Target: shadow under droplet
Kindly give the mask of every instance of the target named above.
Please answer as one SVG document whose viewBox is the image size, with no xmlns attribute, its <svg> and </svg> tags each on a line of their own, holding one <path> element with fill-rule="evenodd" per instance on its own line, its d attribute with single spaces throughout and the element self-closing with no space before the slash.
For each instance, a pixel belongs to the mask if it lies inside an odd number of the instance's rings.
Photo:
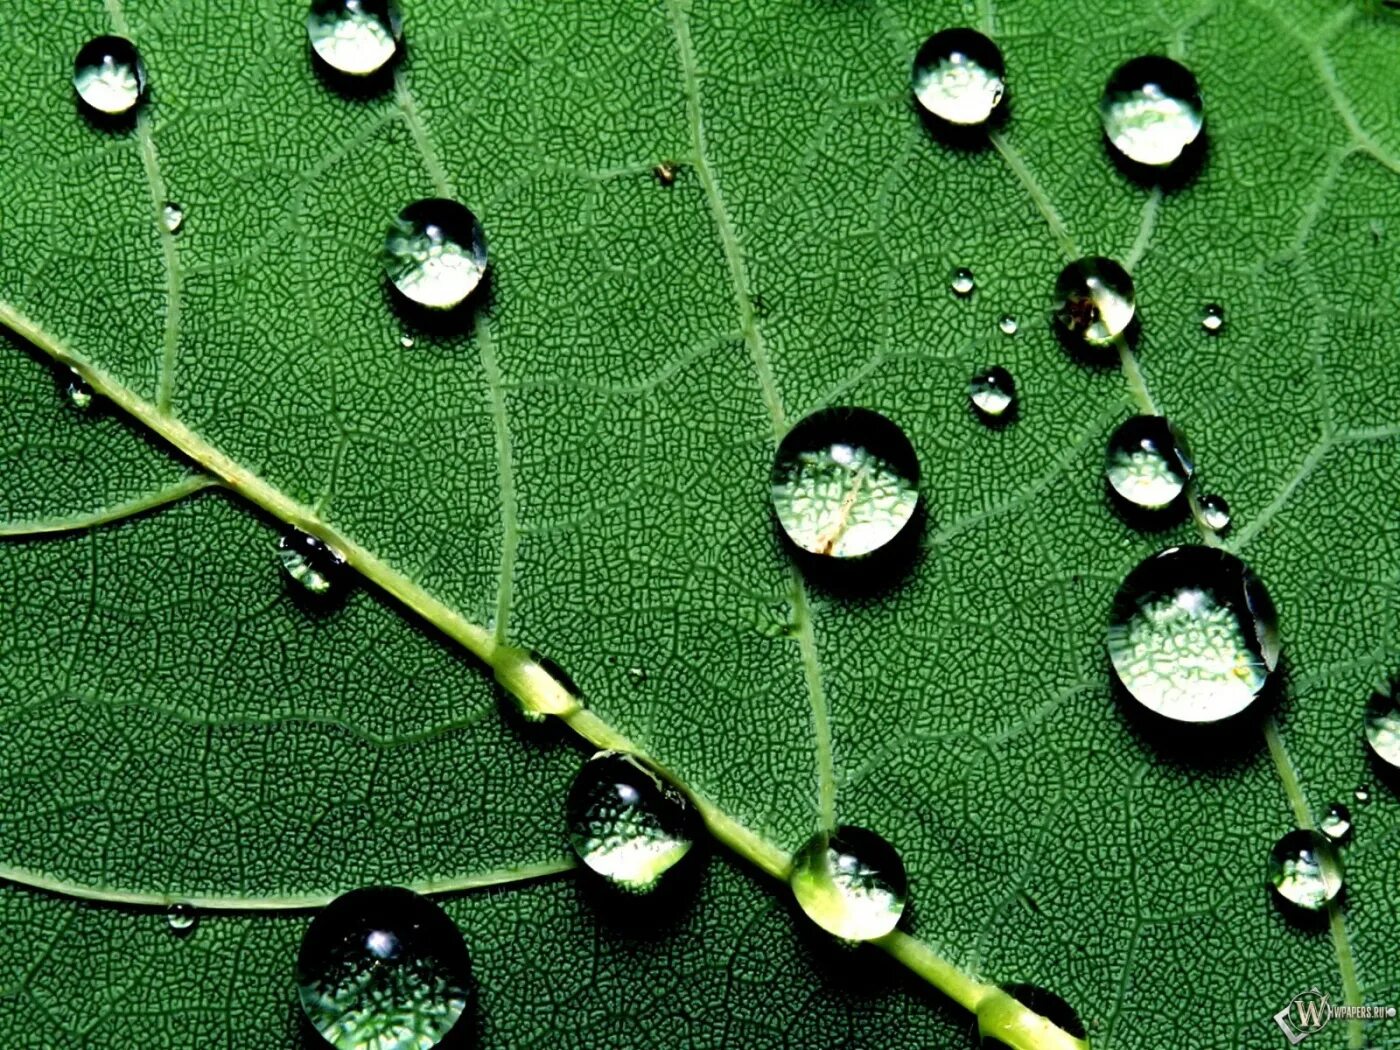
<svg viewBox="0 0 1400 1050">
<path fill-rule="evenodd" d="M 135 129 L 141 108 L 149 103 L 149 97 L 143 96 L 138 103 L 123 113 L 115 114 L 107 113 L 91 107 L 75 94 L 73 98 L 73 103 L 80 118 L 96 131 L 113 136 L 127 135 Z"/>
<path fill-rule="evenodd" d="M 348 100 L 358 102 L 366 102 L 381 98 L 393 90 L 396 72 L 404 59 L 405 48 L 401 41 L 393 57 L 373 73 L 365 75 L 347 74 L 327 64 L 308 43 L 306 52 L 315 77 L 322 86 Z"/>
<path fill-rule="evenodd" d="M 475 289 L 458 305 L 449 309 L 432 309 L 415 302 L 403 294 L 386 275 L 381 283 L 385 299 L 411 333 L 431 339 L 443 339 L 466 335 L 474 329 L 478 316 L 489 310 L 494 303 L 494 289 L 493 270 L 488 268 Z"/>
<path fill-rule="evenodd" d="M 961 125 L 950 122 L 923 108 L 911 94 L 910 104 L 928 135 L 941 146 L 963 153 L 977 153 L 991 148 L 989 134 L 1004 128 L 1010 118 L 1009 90 L 1004 95 L 985 123 L 974 125 Z"/>
<path fill-rule="evenodd" d="M 693 845 L 681 860 L 661 875 L 656 884 L 646 892 L 631 892 L 616 885 L 583 864 L 579 866 L 574 883 L 578 897 L 584 908 L 609 933 L 632 941 L 659 942 L 671 937 L 688 921 L 702 894 L 705 880 L 709 877 L 711 846 L 697 823 L 690 829 Z"/>
<path fill-rule="evenodd" d="M 928 518 L 926 503 L 921 495 L 909 520 L 894 538 L 878 550 L 856 558 L 841 558 L 811 553 L 794 543 L 774 517 L 773 528 L 777 541 L 797 566 L 805 581 L 815 590 L 838 598 L 873 599 L 887 596 L 904 584 L 927 554 L 921 542 Z"/>
<path fill-rule="evenodd" d="M 1198 137 L 1184 148 L 1180 156 L 1170 164 L 1161 166 L 1148 165 L 1133 160 L 1121 152 L 1105 134 L 1102 138 L 1106 151 L 1117 169 L 1128 179 L 1138 185 L 1148 189 L 1160 188 L 1164 193 L 1175 193 L 1187 188 L 1196 182 L 1204 168 L 1210 152 L 1208 131 L 1203 128 Z"/>
</svg>

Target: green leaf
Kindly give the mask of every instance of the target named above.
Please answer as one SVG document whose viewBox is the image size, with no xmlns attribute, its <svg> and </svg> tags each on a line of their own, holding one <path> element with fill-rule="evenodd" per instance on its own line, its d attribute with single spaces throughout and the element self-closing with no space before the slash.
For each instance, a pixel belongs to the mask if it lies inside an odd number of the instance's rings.
<svg viewBox="0 0 1400 1050">
<path fill-rule="evenodd" d="M 972 11 L 951 3 L 639 0 L 604 5 L 415 0 L 406 14 L 407 58 L 384 94 L 348 99 L 312 73 L 298 3 L 63 3 L 7 11 L 0 133 L 0 317 L 20 338 L 0 351 L 1 532 L 0 566 L 0 869 L 17 884 L 1 891 L 0 1009 L 23 1045 L 291 1045 L 296 1023 L 288 972 L 304 917 L 269 913 L 370 882 L 511 884 L 451 899 L 474 953 L 482 1045 L 964 1045 L 970 1018 L 895 966 L 822 944 L 787 907 L 783 888 L 713 860 L 692 905 L 640 931 L 552 872 L 567 859 L 561 798 L 582 754 L 562 738 L 632 742 L 696 792 L 716 837 L 773 874 L 830 812 L 896 844 L 910 871 L 913 939 L 885 947 L 965 1006 L 985 994 L 972 979 L 1043 984 L 1076 1007 L 1096 1047 L 1283 1045 L 1271 1015 L 1314 985 L 1336 1002 L 1400 1004 L 1400 804 L 1367 764 L 1359 723 L 1365 696 L 1397 669 L 1400 346 L 1400 23 L 1359 4 L 1009 2 Z M 1169 753 L 1129 725 L 1110 691 L 1102 639 L 1108 603 L 1125 572 L 1159 545 L 1200 540 L 1193 527 L 1146 535 L 1121 522 L 1103 500 L 1100 459 L 1111 426 L 1150 402 L 1189 433 L 1205 486 L 1231 500 L 1235 549 L 1265 580 L 1281 612 L 1288 685 L 1270 729 L 1220 768 Z M 928 518 L 918 563 L 887 595 L 853 599 L 803 578 L 778 545 L 766 499 L 775 439 L 808 411 L 835 402 L 871 406 L 901 423 L 921 453 Z M 389 218 L 415 197 L 457 195 L 484 222 L 495 268 L 490 299 L 467 334 L 410 333 L 383 293 L 377 253 Z M 1164 194 L 1130 180 L 1105 156 L 1094 105 L 1114 66 L 1149 51 L 1182 56 L 1203 84 L 1211 149 L 1198 179 Z M 926 33 L 963 22 L 989 28 L 1007 55 L 1011 118 L 988 149 L 951 149 L 924 130 L 909 101 L 909 61 Z M 1142 333 L 1121 370 L 1086 368 L 1057 345 L 1046 311 L 1067 242 L 1132 266 Z M 1336 799 L 1354 806 L 1346 901 L 1319 930 L 1289 921 L 1267 898 L 1262 869 L 1271 842 Z M 68 72 L 84 39 L 118 30 L 146 56 L 152 95 L 134 129 L 103 132 L 75 112 Z M 272 545 L 288 523 L 340 544 L 367 584 L 337 610 L 310 612 L 279 581 Z M 1022 418 L 993 432 L 968 413 L 967 376 L 993 362 L 1016 374 Z M 59 401 L 43 357 L 75 365 L 105 397 L 86 415 Z M 1386 1045 L 1400 1029 L 1335 1022 L 1307 1046 Z M 522 651 L 535 648 L 569 670 L 590 705 L 582 715 Z M 177 899 L 215 911 L 179 940 L 148 910 Z M 506 705 L 492 679 L 566 723 L 533 729 Z M 955 266 L 978 276 L 968 302 L 947 289 Z M 166 199 L 187 210 L 174 236 L 157 221 Z M 1199 328 L 1206 302 L 1227 310 L 1218 336 Z"/>
</svg>

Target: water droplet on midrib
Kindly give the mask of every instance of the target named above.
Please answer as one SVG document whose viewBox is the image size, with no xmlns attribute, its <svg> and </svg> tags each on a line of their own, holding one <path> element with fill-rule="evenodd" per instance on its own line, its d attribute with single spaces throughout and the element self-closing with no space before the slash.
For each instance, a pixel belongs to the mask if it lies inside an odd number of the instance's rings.
<svg viewBox="0 0 1400 1050">
<path fill-rule="evenodd" d="M 1162 168 L 1175 162 L 1200 134 L 1205 118 L 1196 78 L 1180 63 L 1162 56 L 1149 55 L 1133 59 L 1119 67 L 1109 78 L 1100 103 L 1100 115 L 1108 141 L 1124 156 L 1135 163 Z"/>
<path fill-rule="evenodd" d="M 185 211 L 177 202 L 167 201 L 162 207 L 161 214 L 162 224 L 165 230 L 172 234 L 177 233 L 182 227 L 185 217 Z"/>
<path fill-rule="evenodd" d="M 594 755 L 581 769 L 570 788 L 566 805 L 566 820 L 570 842 L 584 865 L 626 892 L 644 893 L 656 887 L 664 875 L 684 858 L 694 843 L 690 804 L 683 795 L 634 757 L 620 752 L 606 751 Z"/>
<path fill-rule="evenodd" d="M 107 35 L 92 39 L 80 49 L 75 58 L 73 82 L 79 98 L 89 112 L 101 117 L 122 117 L 132 112 L 145 95 L 146 77 L 144 65 L 138 51 L 130 41 L 118 36 Z"/>
<path fill-rule="evenodd" d="M 383 254 L 384 270 L 397 292 L 414 305 L 433 311 L 447 311 L 459 306 L 478 288 L 486 274 L 488 257 L 483 230 L 473 213 L 457 201 L 441 198 L 430 198 L 414 202 L 403 209 L 391 225 L 386 235 Z"/>
<path fill-rule="evenodd" d="M 1140 415 L 1129 418 L 1113 431 L 1107 446 L 1105 464 L 1106 479 L 1115 496 L 1132 509 L 1152 512 L 1166 510 L 1182 496 L 1194 472 L 1194 465 L 1184 441 L 1163 416 Z"/>
<path fill-rule="evenodd" d="M 902 859 L 889 843 L 871 831 L 851 826 L 842 826 L 813 836 L 794 857 L 790 882 L 795 897 L 806 916 L 823 929 L 844 941 L 860 941 L 878 938 L 895 929 L 906 903 L 907 879 Z"/>
<path fill-rule="evenodd" d="M 940 31 L 929 37 L 919 49 L 913 64 L 912 82 L 915 98 L 924 111 L 949 124 L 967 127 L 986 123 L 1000 104 L 1005 92 L 1005 66 L 1000 50 L 988 37 L 972 29 L 957 28 Z"/>
<path fill-rule="evenodd" d="M 1286 903 L 1308 911 L 1321 910 L 1341 892 L 1344 879 L 1341 861 L 1332 842 L 1322 834 L 1313 831 L 1297 830 L 1282 836 L 1271 849 L 1268 860 L 1268 881 L 1275 893 Z"/>
<path fill-rule="evenodd" d="M 380 72 L 396 57 L 402 36 L 402 18 L 395 0 L 314 0 L 307 14 L 306 29 L 313 53 L 334 72 L 353 77 L 368 77 Z"/>
<path fill-rule="evenodd" d="M 71 407 L 79 411 L 85 412 L 91 409 L 94 399 L 94 391 L 82 377 L 75 371 L 70 371 L 63 381 L 63 396 Z"/>
<path fill-rule="evenodd" d="M 1104 257 L 1088 257 L 1071 262 L 1061 272 L 1056 282 L 1054 310 L 1057 321 L 1065 332 L 1075 341 L 1091 347 L 1107 346 L 1127 330 L 1135 314 L 1135 292 L 1132 278 L 1118 262 Z"/>
</svg>

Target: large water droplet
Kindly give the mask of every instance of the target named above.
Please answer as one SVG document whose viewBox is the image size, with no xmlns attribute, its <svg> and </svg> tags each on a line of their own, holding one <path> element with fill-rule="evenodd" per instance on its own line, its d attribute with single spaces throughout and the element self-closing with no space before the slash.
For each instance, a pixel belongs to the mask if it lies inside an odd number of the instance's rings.
<svg viewBox="0 0 1400 1050">
<path fill-rule="evenodd" d="M 1179 723 L 1211 723 L 1236 715 L 1248 708 L 1263 692 L 1277 666 L 1280 652 L 1275 609 L 1262 583 L 1238 557 L 1218 549 L 1200 546 L 1171 547 L 1145 559 L 1126 577 L 1114 599 L 1107 634 L 1107 648 L 1118 681 L 1132 698 L 1154 714 Z"/>
<path fill-rule="evenodd" d="M 1215 534 L 1223 535 L 1230 530 L 1232 522 L 1232 515 L 1228 502 L 1221 496 L 1214 494 L 1208 494 L 1201 497 L 1199 501 L 1199 512 L 1202 523 Z"/>
<path fill-rule="evenodd" d="M 301 1005 L 314 1028 L 335 1050 L 429 1050 L 440 1045 L 459 1023 L 470 999 L 468 953 L 462 936 L 449 917 L 433 902 L 408 890 L 389 886 L 355 890 L 336 899 L 313 920 L 304 935 L 295 970 Z"/>
<path fill-rule="evenodd" d="M 1352 818 L 1349 810 L 1343 803 L 1335 802 L 1329 805 L 1319 825 L 1320 830 L 1329 838 L 1337 842 L 1344 842 L 1348 840 L 1352 830 Z"/>
<path fill-rule="evenodd" d="M 144 96 L 146 89 L 146 72 L 139 53 L 131 42 L 123 38 L 109 35 L 92 39 L 80 49 L 75 58 L 73 82 L 80 101 L 94 114 L 105 117 L 121 117 L 132 112 Z"/>
<path fill-rule="evenodd" d="M 1211 334 L 1217 333 L 1223 328 L 1225 321 L 1224 311 L 1223 307 L 1217 304 L 1207 304 L 1203 309 L 1200 323 L 1203 330 Z"/>
<path fill-rule="evenodd" d="M 969 395 L 972 406 L 985 420 L 994 421 L 1003 419 L 1015 404 L 1015 383 L 1011 373 L 1001 366 L 994 366 L 973 376 L 969 385 Z"/>
<path fill-rule="evenodd" d="M 950 287 L 954 294 L 963 298 L 971 296 L 975 289 L 975 276 L 970 269 L 961 267 L 954 270 L 950 277 Z"/>
<path fill-rule="evenodd" d="M 1277 841 L 1270 852 L 1267 865 L 1269 885 L 1287 903 L 1309 911 L 1320 910 L 1337 896 L 1343 885 L 1343 871 L 1341 862 L 1332 841 L 1315 831 L 1297 830 L 1284 835 Z"/>
<path fill-rule="evenodd" d="M 1106 346 L 1127 329 L 1135 314 L 1135 292 L 1131 276 L 1114 260 L 1103 257 L 1087 257 L 1070 263 L 1061 271 L 1056 284 L 1054 309 L 1057 320 L 1070 337 L 1089 346 Z"/>
<path fill-rule="evenodd" d="M 989 38 L 972 29 L 956 28 L 941 31 L 928 38 L 918 51 L 914 61 L 912 80 L 914 93 L 919 105 L 928 113 L 951 124 L 962 126 L 980 125 L 988 120 L 1002 100 L 1005 90 L 1005 66 L 1000 50 Z"/>
<path fill-rule="evenodd" d="M 193 932 L 198 922 L 198 916 L 194 909 L 184 904 L 175 904 L 169 910 L 166 917 L 168 928 L 172 934 L 178 937 L 187 936 Z"/>
<path fill-rule="evenodd" d="M 1400 703 L 1397 699 L 1397 690 L 1393 685 L 1387 692 L 1374 694 L 1367 703 L 1364 719 L 1365 738 L 1372 752 L 1378 760 L 1395 770 L 1400 770 Z"/>
<path fill-rule="evenodd" d="M 172 201 L 166 201 L 162 207 L 161 212 L 161 219 L 164 229 L 171 234 L 178 232 L 182 226 L 185 218 L 185 211 L 181 205 Z"/>
<path fill-rule="evenodd" d="M 831 934 L 850 942 L 877 938 L 893 930 L 902 915 L 906 900 L 907 880 L 903 862 L 893 847 L 880 836 L 861 828 L 843 825 L 830 832 L 818 832 L 794 857 L 790 886 L 800 907 L 813 922 Z"/>
<path fill-rule="evenodd" d="M 285 534 L 279 538 L 277 549 L 279 563 L 289 579 L 311 594 L 325 597 L 343 589 L 348 581 L 349 573 L 345 560 L 338 552 L 319 539 L 306 533 L 297 531 Z"/>
<path fill-rule="evenodd" d="M 1194 465 L 1184 441 L 1164 417 L 1151 415 L 1132 416 L 1114 430 L 1108 442 L 1105 464 L 1106 478 L 1114 494 L 1130 508 L 1146 511 L 1163 511 L 1181 497 L 1194 472 Z"/>
<path fill-rule="evenodd" d="M 695 839 L 690 805 L 684 796 L 629 754 L 607 751 L 598 753 L 583 766 L 570 788 L 566 809 L 567 827 L 571 844 L 585 865 L 619 888 L 636 893 L 650 891 L 690 850 Z"/>
<path fill-rule="evenodd" d="M 919 468 L 915 452 L 905 433 L 885 416 L 860 408 L 829 408 L 810 415 L 793 427 L 780 443 L 771 475 L 771 496 L 780 525 L 797 548 L 812 554 L 847 560 L 869 554 L 889 545 L 912 520 L 918 503 Z"/>
<path fill-rule="evenodd" d="M 307 15 L 306 26 L 313 53 L 333 71 L 350 76 L 364 77 L 379 73 L 396 56 L 402 36 L 402 18 L 397 4 L 391 0 L 314 0 Z"/>
<path fill-rule="evenodd" d="M 1003 314 L 999 320 L 998 327 L 1003 334 L 1009 336 L 1015 335 L 1018 331 L 1019 325 L 1016 317 L 1010 314 Z"/>
<path fill-rule="evenodd" d="M 1116 149 L 1133 162 L 1154 167 L 1166 166 L 1177 160 L 1200 133 L 1205 119 L 1198 83 L 1189 70 L 1170 58 L 1150 55 L 1133 59 L 1119 67 L 1109 79 L 1100 103 L 1100 114 L 1107 137 Z"/>
<path fill-rule="evenodd" d="M 415 202 L 403 209 L 388 229 L 384 249 L 384 269 L 394 287 L 411 303 L 430 310 L 449 310 L 461 304 L 480 284 L 487 270 L 488 258 L 483 230 L 472 212 L 456 201 L 442 198 L 430 198 Z"/>
</svg>

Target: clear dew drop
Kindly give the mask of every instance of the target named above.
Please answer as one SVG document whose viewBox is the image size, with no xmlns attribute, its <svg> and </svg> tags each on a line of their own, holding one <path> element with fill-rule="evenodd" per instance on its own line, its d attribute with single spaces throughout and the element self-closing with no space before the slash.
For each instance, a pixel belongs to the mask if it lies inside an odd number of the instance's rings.
<svg viewBox="0 0 1400 1050">
<path fill-rule="evenodd" d="M 1109 78 L 1100 103 L 1100 115 L 1106 135 L 1115 149 L 1134 163 L 1157 167 L 1169 166 L 1199 137 L 1204 123 L 1204 112 L 1199 87 L 1193 74 L 1177 61 L 1161 56 L 1150 55 L 1133 59 L 1119 67 Z"/>
<path fill-rule="evenodd" d="M 385 272 L 399 294 L 418 307 L 444 312 L 462 304 L 482 282 L 488 266 L 487 250 L 483 230 L 472 212 L 456 201 L 442 198 L 430 198 L 415 202 L 404 208 L 390 226 L 386 236 L 383 259 Z"/>
<path fill-rule="evenodd" d="M 969 384 L 969 399 L 975 411 L 987 421 L 1004 419 L 1015 405 L 1016 393 L 1014 379 L 1010 372 L 1000 366 L 994 366 L 973 376 Z"/>
<path fill-rule="evenodd" d="M 771 496 L 778 520 L 787 537 L 800 549 L 814 555 L 844 560 L 869 555 L 890 545 L 913 519 L 918 502 L 919 465 L 909 438 L 893 422 L 875 412 L 858 408 L 829 408 L 810 415 L 793 427 L 780 443 L 771 475 Z"/>
<path fill-rule="evenodd" d="M 1221 496 L 1214 494 L 1202 495 L 1199 501 L 1199 511 L 1201 522 L 1209 529 L 1218 535 L 1223 535 L 1229 531 L 1232 523 L 1231 510 L 1227 501 Z"/>
<path fill-rule="evenodd" d="M 1335 842 L 1346 842 L 1350 837 L 1353 827 L 1351 813 L 1346 804 L 1335 802 L 1329 805 L 1319 825 L 1320 829 L 1327 837 Z"/>
<path fill-rule="evenodd" d="M 1267 868 L 1269 885 L 1284 902 L 1308 911 L 1320 910 L 1337 897 L 1343 886 L 1343 870 L 1340 858 L 1331 840 L 1316 831 L 1296 830 L 1286 834 L 1276 842 L 1269 854 Z"/>
<path fill-rule="evenodd" d="M 795 898 L 808 918 L 832 935 L 849 942 L 875 939 L 895 929 L 906 904 L 907 880 L 903 862 L 892 846 L 881 837 L 863 828 L 842 825 L 830 832 L 819 832 L 795 855 L 790 882 Z"/>
<path fill-rule="evenodd" d="M 957 268 L 950 274 L 950 287 L 954 294 L 961 298 L 969 298 L 976 289 L 975 276 L 969 268 Z"/>
<path fill-rule="evenodd" d="M 181 205 L 172 201 L 166 201 L 162 207 L 161 214 L 162 225 L 166 231 L 172 234 L 177 233 L 181 228 L 185 219 L 185 211 Z"/>
<path fill-rule="evenodd" d="M 1135 292 L 1132 278 L 1117 261 L 1103 257 L 1086 257 L 1068 264 L 1061 272 L 1056 283 L 1054 309 L 1057 322 L 1074 341 L 1093 347 L 1106 346 L 1127 330 L 1135 314 Z"/>
<path fill-rule="evenodd" d="M 76 371 L 71 371 L 62 379 L 63 396 L 70 406 L 79 411 L 85 412 L 92 408 L 95 395 L 93 390 L 81 377 Z"/>
<path fill-rule="evenodd" d="M 1145 559 L 1125 579 L 1114 599 L 1107 632 L 1107 648 L 1116 678 L 1129 696 L 1153 714 L 1177 723 L 1210 723 L 1229 718 L 1249 708 L 1269 684 L 1280 657 L 1276 611 L 1261 581 L 1239 558 L 1215 547 L 1183 546 L 1169 548 Z"/>
<path fill-rule="evenodd" d="M 1005 93 L 1005 68 L 1002 55 L 995 43 L 981 33 L 964 27 L 939 31 L 927 39 L 916 54 L 912 76 L 913 91 L 918 104 L 929 114 L 953 125 L 972 126 L 985 124 L 997 109 Z"/>
<path fill-rule="evenodd" d="M 395 0 L 313 0 L 306 19 L 306 27 L 313 53 L 332 70 L 348 76 L 363 77 L 378 73 L 396 57 L 402 37 L 402 17 Z"/>
<path fill-rule="evenodd" d="M 401 334 L 399 342 L 402 348 L 409 349 L 413 348 L 416 344 L 415 338 L 411 335 L 407 333 Z"/>
<path fill-rule="evenodd" d="M 1371 798 L 1369 787 L 1365 785 L 1359 785 L 1354 791 L 1353 796 L 1356 802 L 1363 805 L 1368 804 Z"/>
<path fill-rule="evenodd" d="M 628 892 L 645 893 L 656 887 L 664 875 L 685 857 L 694 843 L 694 823 L 690 805 L 683 795 L 631 755 L 606 750 L 594 755 L 580 770 L 569 791 L 566 806 L 566 822 L 570 842 L 582 862 L 613 885 Z"/>
<path fill-rule="evenodd" d="M 177 937 L 187 936 L 193 932 L 198 922 L 198 916 L 194 909 L 187 905 L 181 904 L 176 904 L 169 909 L 166 916 L 167 925 L 170 932 Z"/>
<path fill-rule="evenodd" d="M 1386 691 L 1374 694 L 1367 703 L 1364 716 L 1364 735 L 1372 754 L 1382 763 L 1394 770 L 1400 770 L 1400 703 L 1397 699 L 1397 688 L 1393 686 Z"/>
<path fill-rule="evenodd" d="M 1194 465 L 1184 440 L 1164 417 L 1149 415 L 1132 416 L 1114 430 L 1108 442 L 1105 460 L 1105 475 L 1111 490 L 1127 507 L 1141 511 L 1163 511 L 1181 498 L 1194 472 Z"/>
<path fill-rule="evenodd" d="M 288 579 L 310 594 L 318 596 L 330 596 L 343 590 L 349 580 L 349 570 L 343 557 L 326 543 L 309 534 L 297 531 L 285 534 L 278 540 L 277 551 L 278 560 Z"/>
<path fill-rule="evenodd" d="M 121 37 L 108 35 L 92 39 L 80 49 L 75 58 L 73 82 L 79 99 L 91 113 L 106 117 L 120 117 L 132 113 L 145 94 L 147 85 L 145 69 L 139 53 L 131 42 Z"/>
<path fill-rule="evenodd" d="M 1223 329 L 1225 322 L 1224 308 L 1217 304 L 1206 304 L 1203 309 L 1200 323 L 1203 330 L 1210 334 L 1215 334 Z"/>
<path fill-rule="evenodd" d="M 334 1050 L 427 1050 L 444 1044 L 463 1016 L 471 999 L 469 956 L 461 934 L 449 917 L 432 901 L 408 890 L 394 887 L 375 887 L 352 891 L 336 899 L 313 919 L 303 938 L 296 965 L 296 979 L 301 1005 L 312 1026 Z"/>
<path fill-rule="evenodd" d="M 1012 336 L 1016 334 L 1020 328 L 1016 317 L 1010 314 L 1003 314 L 998 322 L 998 326 L 1001 332 L 1007 336 Z"/>
</svg>

